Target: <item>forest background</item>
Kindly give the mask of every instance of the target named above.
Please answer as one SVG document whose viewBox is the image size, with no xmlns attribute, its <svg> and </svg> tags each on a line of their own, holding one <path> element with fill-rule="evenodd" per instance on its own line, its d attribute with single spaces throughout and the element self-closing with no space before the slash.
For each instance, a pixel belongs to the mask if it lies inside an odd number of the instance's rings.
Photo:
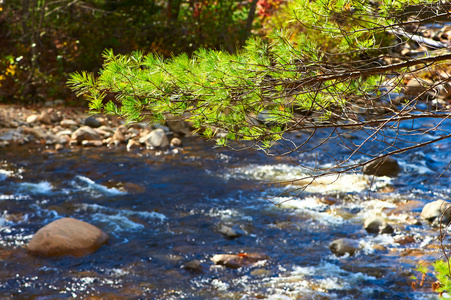
<svg viewBox="0 0 451 300">
<path fill-rule="evenodd" d="M 282 4 L 281 0 L 224 1 L 204 0 L 158 0 L 140 1 L 134 0 L 66 1 L 15 0 L 11 1 L 0 1 L 0 103 L 13 103 L 34 104 L 45 101 L 63 100 L 62 103 L 70 105 L 83 105 L 85 101 L 80 101 L 66 86 L 68 74 L 81 70 L 97 72 L 103 64 L 102 52 L 106 49 L 110 49 L 119 54 L 126 54 L 138 49 L 168 57 L 182 53 L 192 53 L 199 48 L 222 49 L 233 53 L 242 46 L 252 32 L 264 35 L 265 27 L 273 21 L 271 17 L 278 7 Z"/>
</svg>

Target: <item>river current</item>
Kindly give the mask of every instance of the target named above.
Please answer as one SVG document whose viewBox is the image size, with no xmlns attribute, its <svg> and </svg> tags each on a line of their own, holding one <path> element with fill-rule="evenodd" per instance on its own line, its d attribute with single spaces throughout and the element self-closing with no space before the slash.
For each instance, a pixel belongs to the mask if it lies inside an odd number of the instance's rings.
<svg viewBox="0 0 451 300">
<path fill-rule="evenodd" d="M 298 195 L 293 184 L 259 184 L 292 180 L 304 176 L 304 170 L 292 161 L 324 165 L 330 164 L 332 160 L 325 152 L 330 151 L 339 157 L 349 152 L 332 140 L 321 150 L 279 158 L 272 158 L 257 152 L 245 151 L 237 152 L 213 147 L 212 143 L 194 138 L 185 138 L 184 151 L 179 153 L 142 150 L 127 151 L 125 147 L 111 148 L 74 148 L 57 152 L 40 145 L 10 146 L 0 149 L 0 299 L 326 299 L 437 299 L 437 295 L 425 287 L 414 290 L 411 286 L 416 265 L 421 262 L 431 262 L 441 255 L 436 240 L 439 231 L 418 218 L 424 204 L 437 199 L 449 200 L 450 180 L 446 167 L 449 162 L 450 142 L 446 140 L 396 156 L 404 171 L 396 178 L 364 176 L 360 173 L 351 173 L 317 182 Z M 110 235 L 110 241 L 95 253 L 81 258 L 66 257 L 52 258 L 35 257 L 27 253 L 25 246 L 39 228 L 61 217 L 73 217 L 95 225 Z M 218 253 L 262 253 L 270 258 L 253 265 L 235 269 L 214 265 L 210 258 Z M 382 214 L 395 229 L 393 234 L 369 235 L 363 227 L 364 218 L 373 213 Z M 362 249 L 353 256 L 336 257 L 328 248 L 333 240 L 344 237 L 357 240 Z M 232 239 L 217 231 L 222 224 L 243 233 L 240 237 Z M 193 260 L 201 261 L 201 270 L 194 271 L 183 267 Z M 410 237 L 410 243 L 398 243 L 406 236 Z"/>
</svg>

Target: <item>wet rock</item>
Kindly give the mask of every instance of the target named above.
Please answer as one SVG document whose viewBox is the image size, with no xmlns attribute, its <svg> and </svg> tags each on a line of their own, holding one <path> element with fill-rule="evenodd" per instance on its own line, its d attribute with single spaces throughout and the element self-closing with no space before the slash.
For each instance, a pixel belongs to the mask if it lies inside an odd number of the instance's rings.
<svg viewBox="0 0 451 300">
<path fill-rule="evenodd" d="M 369 175 L 395 177 L 400 173 L 401 169 L 401 168 L 398 163 L 394 158 L 388 157 L 383 157 L 371 162 L 367 164 L 363 167 L 363 173 L 367 175 Z"/>
<path fill-rule="evenodd" d="M 233 239 L 244 235 L 244 232 L 240 229 L 235 229 L 229 226 L 222 224 L 221 224 L 217 227 L 217 231 L 225 236 L 230 239 Z"/>
<path fill-rule="evenodd" d="M 203 273 L 203 271 L 201 261 L 197 260 L 193 260 L 187 262 L 182 265 L 183 268 L 194 273 L 201 274 L 199 273 Z"/>
<path fill-rule="evenodd" d="M 369 233 L 378 234 L 384 234 L 382 233 L 390 234 L 394 232 L 394 231 L 393 227 L 386 222 L 385 219 L 379 216 L 374 216 L 365 220 L 364 225 L 365 230 Z"/>
<path fill-rule="evenodd" d="M 140 138 L 139 142 L 145 144 L 147 148 L 164 148 L 170 145 L 167 137 L 163 129 L 159 128 L 159 129 L 154 130 L 145 136 L 141 138 Z"/>
<path fill-rule="evenodd" d="M 134 194 L 143 193 L 146 191 L 146 187 L 141 185 L 136 184 L 131 182 L 127 182 L 123 184 L 123 186 L 124 190 L 128 193 Z"/>
<path fill-rule="evenodd" d="M 438 200 L 433 202 L 429 203 L 424 206 L 420 215 L 420 217 L 430 222 L 432 222 L 436 221 L 436 223 L 440 222 L 440 219 L 443 224 L 448 224 L 451 220 L 451 209 L 447 209 L 451 206 L 451 203 L 447 202 L 443 200 Z"/>
<path fill-rule="evenodd" d="M 329 246 L 330 251 L 333 253 L 337 256 L 343 256 L 347 253 L 351 256 L 355 254 L 360 248 L 358 241 L 346 238 L 341 238 L 343 239 L 338 239 L 333 241 Z"/>
<path fill-rule="evenodd" d="M 170 147 L 174 148 L 181 147 L 182 147 L 182 141 L 178 138 L 173 138 L 170 143 Z"/>
<path fill-rule="evenodd" d="M 88 126 L 83 126 L 78 129 L 74 132 L 73 132 L 71 137 L 72 139 L 77 141 L 77 143 L 82 143 L 82 141 L 87 140 L 101 140 L 101 138 L 100 134 L 95 131 L 95 130 Z"/>
<path fill-rule="evenodd" d="M 238 254 L 218 254 L 213 256 L 212 260 L 215 264 L 219 265 L 223 265 L 227 267 L 236 269 L 245 266 L 251 265 L 257 263 L 258 261 L 265 260 L 269 258 L 268 256 L 256 253 L 250 253 L 248 254 L 242 253 Z"/>
<path fill-rule="evenodd" d="M 93 116 L 90 116 L 86 118 L 83 123 L 86 126 L 88 126 L 92 128 L 97 128 L 101 126 L 102 125 L 100 121 Z"/>
<path fill-rule="evenodd" d="M 69 119 L 63 119 L 62 121 L 61 119 L 60 126 L 64 128 L 68 128 L 75 127 L 79 125 L 79 123 L 73 120 Z"/>
<path fill-rule="evenodd" d="M 52 124 L 52 120 L 50 116 L 46 110 L 42 111 L 39 117 L 39 120 L 41 123 L 49 125 Z"/>
<path fill-rule="evenodd" d="M 402 245 L 405 245 L 410 244 L 415 242 L 415 238 L 412 236 L 403 236 L 401 237 L 400 237 L 396 239 L 395 238 L 395 243 Z"/>
<path fill-rule="evenodd" d="M 78 257 L 93 253 L 100 247 L 108 241 L 108 235 L 97 227 L 85 222 L 71 218 L 63 218 L 50 223 L 39 230 L 36 233 L 28 244 L 28 251 L 36 255 L 43 256 L 60 256 L 69 255 Z"/>
</svg>

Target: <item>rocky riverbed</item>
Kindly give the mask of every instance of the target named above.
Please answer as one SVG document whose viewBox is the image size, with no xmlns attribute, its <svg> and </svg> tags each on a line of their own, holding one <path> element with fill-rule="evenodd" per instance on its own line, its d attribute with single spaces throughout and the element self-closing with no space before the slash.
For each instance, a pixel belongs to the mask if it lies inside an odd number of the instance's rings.
<svg viewBox="0 0 451 300">
<path fill-rule="evenodd" d="M 88 117 L 81 109 L 51 108 L 27 109 L 2 105 L 0 137 L 2 141 L 0 181 L 1 236 L 0 251 L 3 267 L 1 291 L 6 298 L 62 295 L 68 297 L 114 299 L 118 298 L 203 299 L 306 299 L 347 297 L 351 299 L 436 299 L 432 290 L 433 276 L 413 290 L 411 277 L 417 264 L 429 265 L 441 255 L 439 235 L 440 220 L 445 225 L 451 216 L 440 217 L 448 206 L 450 177 L 445 173 L 437 177 L 447 165 L 449 142 L 445 141 L 390 160 L 389 173 L 371 175 L 371 166 L 363 173 L 350 173 L 318 180 L 301 195 L 297 194 L 293 179 L 305 177 L 309 170 L 293 165 L 293 160 L 327 165 L 331 159 L 319 151 L 313 160 L 310 154 L 274 159 L 251 152 L 235 152 L 213 148 L 211 143 L 171 130 L 170 126 L 154 127 L 144 124 L 128 127 L 113 117 Z M 93 232 L 93 240 L 105 233 L 110 239 L 87 245 L 88 251 L 68 248 L 52 253 L 35 252 L 39 229 L 50 234 L 55 222 L 68 222 L 68 227 L 87 226 L 86 232 Z M 341 151 L 332 141 L 325 149 L 340 155 Z M 68 230 L 61 241 L 81 239 Z M 303 134 L 297 133 L 292 140 L 303 140 Z M 276 182 L 293 182 L 289 184 L 270 184 Z"/>
</svg>

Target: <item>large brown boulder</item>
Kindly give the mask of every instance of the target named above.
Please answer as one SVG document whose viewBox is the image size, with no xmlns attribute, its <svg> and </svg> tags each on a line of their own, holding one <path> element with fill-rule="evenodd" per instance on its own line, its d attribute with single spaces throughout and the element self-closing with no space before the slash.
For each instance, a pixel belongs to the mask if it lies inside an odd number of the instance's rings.
<svg viewBox="0 0 451 300">
<path fill-rule="evenodd" d="M 82 221 L 71 218 L 63 218 L 50 223 L 39 230 L 38 230 L 31 240 L 28 245 L 28 251 L 36 255 L 43 256 L 59 256 L 70 255 L 78 257 L 93 253 L 101 246 L 106 243 L 108 239 L 108 235 L 97 227 Z"/>
</svg>

